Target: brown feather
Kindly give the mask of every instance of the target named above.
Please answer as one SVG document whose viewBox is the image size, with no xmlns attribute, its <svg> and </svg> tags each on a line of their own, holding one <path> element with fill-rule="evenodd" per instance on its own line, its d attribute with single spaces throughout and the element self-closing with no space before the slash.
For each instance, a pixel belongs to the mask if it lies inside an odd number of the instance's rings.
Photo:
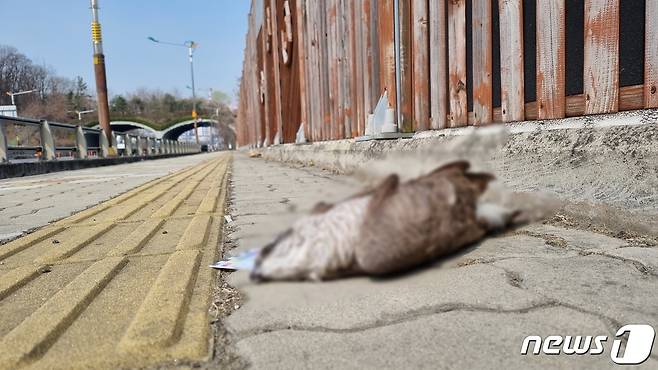
<svg viewBox="0 0 658 370">
<path fill-rule="evenodd" d="M 395 192 L 381 190 L 377 202 L 369 208 L 362 226 L 361 237 L 356 247 L 357 264 L 368 274 L 385 274 L 403 270 L 454 251 L 481 238 L 487 232 L 478 222 L 476 216 L 476 208 L 482 185 L 491 176 L 477 175 L 470 178 L 464 171 L 468 168 L 468 164 L 457 162 L 438 169 L 426 175 L 398 186 Z"/>
</svg>

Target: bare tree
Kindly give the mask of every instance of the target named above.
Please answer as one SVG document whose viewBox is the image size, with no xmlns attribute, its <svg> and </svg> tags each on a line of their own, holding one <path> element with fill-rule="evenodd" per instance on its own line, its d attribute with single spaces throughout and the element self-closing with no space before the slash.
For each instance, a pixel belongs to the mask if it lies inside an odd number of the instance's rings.
<svg viewBox="0 0 658 370">
<path fill-rule="evenodd" d="M 20 99 L 20 115 L 43 119 L 57 120 L 62 122 L 77 121 L 75 110 L 81 110 L 94 105 L 87 93 L 87 85 L 81 77 L 77 77 L 74 82 L 70 79 L 57 76 L 52 68 L 42 65 L 37 65 L 15 48 L 10 46 L 0 45 L 0 104 L 10 104 L 11 100 L 5 93 L 32 90 L 38 90 L 37 94 L 22 95 Z"/>
</svg>

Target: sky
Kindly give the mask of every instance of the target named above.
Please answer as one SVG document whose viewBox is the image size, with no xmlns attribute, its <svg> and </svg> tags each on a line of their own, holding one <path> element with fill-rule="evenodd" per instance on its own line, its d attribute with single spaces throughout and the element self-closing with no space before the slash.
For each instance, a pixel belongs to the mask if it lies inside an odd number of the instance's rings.
<svg viewBox="0 0 658 370">
<path fill-rule="evenodd" d="M 109 91 L 111 95 L 131 92 L 139 88 L 158 89 L 186 96 L 192 93 L 185 87 L 190 85 L 190 74 L 186 48 L 156 44 L 146 39 L 149 35 L 163 41 L 181 43 L 191 39 L 200 45 L 195 52 L 195 79 L 198 96 L 206 96 L 209 88 L 223 91 L 233 97 L 241 73 L 245 38 L 250 0 L 100 0 L 100 20 L 102 27 Z M 90 90 L 95 91 L 93 74 L 91 34 L 90 27 L 91 17 L 90 0 L 0 0 L 0 23 L 2 27 L 0 34 L 0 44 L 13 46 L 36 63 L 45 64 L 55 69 L 57 75 L 72 78 L 79 75 L 88 83 Z"/>
</svg>

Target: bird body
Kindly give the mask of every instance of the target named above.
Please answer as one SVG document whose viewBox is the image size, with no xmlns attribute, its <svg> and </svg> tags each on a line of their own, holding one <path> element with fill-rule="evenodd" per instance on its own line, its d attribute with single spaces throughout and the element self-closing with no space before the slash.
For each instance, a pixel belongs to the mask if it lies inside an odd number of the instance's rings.
<svg viewBox="0 0 658 370">
<path fill-rule="evenodd" d="M 358 274 L 381 275 L 402 271 L 453 252 L 482 238 L 488 233 L 510 225 L 516 213 L 499 206 L 479 203 L 479 198 L 494 177 L 488 174 L 468 172 L 469 162 L 459 161 L 438 168 L 426 175 L 401 183 L 397 175 L 390 175 L 377 187 L 333 205 L 322 203 L 318 204 L 312 213 L 298 220 L 292 227 L 263 249 L 257 257 L 252 277 L 257 280 L 323 280 Z"/>
</svg>

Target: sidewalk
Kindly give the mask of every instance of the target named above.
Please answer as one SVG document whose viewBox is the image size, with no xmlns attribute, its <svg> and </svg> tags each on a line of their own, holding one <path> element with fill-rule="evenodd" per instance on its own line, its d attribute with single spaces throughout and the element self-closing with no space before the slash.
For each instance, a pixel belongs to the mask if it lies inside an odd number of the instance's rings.
<svg viewBox="0 0 658 370">
<path fill-rule="evenodd" d="M 0 242 L 13 239 L 32 229 L 45 225 L 50 222 L 70 215 L 76 212 L 95 205 L 154 179 L 161 177 L 212 158 L 213 153 L 144 161 L 132 163 L 70 171 L 57 172 L 48 174 L 0 180 Z"/>
<path fill-rule="evenodd" d="M 208 357 L 210 333 L 208 309 L 216 275 L 208 266 L 216 260 L 224 220 L 225 182 L 232 153 L 221 152 L 197 158 L 196 165 L 182 161 L 182 170 L 156 179 L 110 200 L 49 225 L 0 247 L 0 369 L 36 368 L 49 369 L 88 369 L 139 368 L 205 362 Z"/>
<path fill-rule="evenodd" d="M 294 282 L 253 284 L 245 272 L 232 273 L 227 281 L 242 293 L 242 301 L 225 321 L 234 353 L 255 368 L 481 368 L 518 369 L 554 367 L 569 368 L 606 368 L 615 366 L 609 356 L 616 330 L 626 324 L 648 324 L 658 329 L 658 247 L 631 240 L 624 240 L 590 232 L 534 223 L 521 230 L 487 240 L 450 259 L 411 273 L 386 279 L 360 277 L 323 283 L 302 283 Z M 276 163 L 235 154 L 232 176 L 231 214 L 234 220 L 227 242 L 239 246 L 229 253 L 264 245 L 318 200 L 336 200 L 359 188 L 354 180 L 307 168 L 296 169 Z M 549 335 L 608 335 L 604 354 L 578 356 L 520 355 L 523 338 L 530 335 L 545 337 Z M 658 354 L 654 346 L 652 357 L 643 364 L 643 368 L 658 368 Z"/>
</svg>

